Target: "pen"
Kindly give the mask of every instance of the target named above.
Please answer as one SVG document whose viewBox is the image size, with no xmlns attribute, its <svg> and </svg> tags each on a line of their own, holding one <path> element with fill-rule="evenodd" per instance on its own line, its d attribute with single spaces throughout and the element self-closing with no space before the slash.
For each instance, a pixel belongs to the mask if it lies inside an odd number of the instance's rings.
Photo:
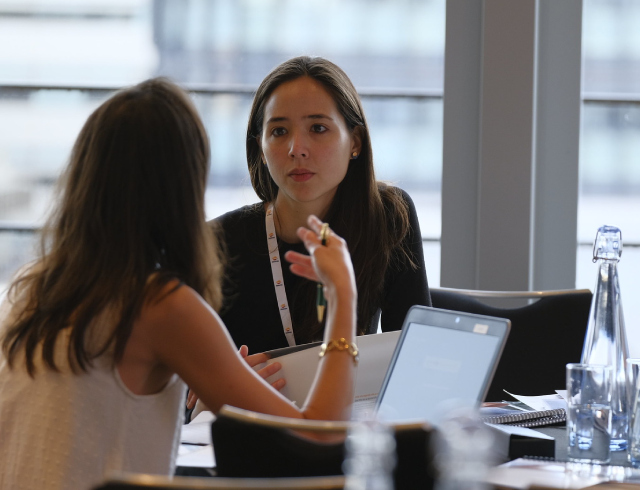
<svg viewBox="0 0 640 490">
<path fill-rule="evenodd" d="M 318 282 L 317 286 L 317 290 L 316 303 L 318 322 L 322 323 L 326 306 L 326 302 L 323 291 L 323 284 Z M 329 231 L 329 227 L 327 223 L 323 223 L 320 234 L 321 245 L 326 246 L 326 242 L 328 235 Z"/>
</svg>

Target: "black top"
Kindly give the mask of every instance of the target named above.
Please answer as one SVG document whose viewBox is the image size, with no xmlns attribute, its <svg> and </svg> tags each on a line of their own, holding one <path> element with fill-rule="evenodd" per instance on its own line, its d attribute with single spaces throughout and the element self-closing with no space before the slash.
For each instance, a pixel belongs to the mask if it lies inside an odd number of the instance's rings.
<svg viewBox="0 0 640 490">
<path fill-rule="evenodd" d="M 237 346 L 247 345 L 251 354 L 288 346 L 284 333 L 274 286 L 267 245 L 264 203 L 257 203 L 229 212 L 215 219 L 222 227 L 222 240 L 226 246 L 227 264 L 223 286 L 224 304 L 220 315 Z M 381 327 L 383 331 L 399 330 L 410 307 L 417 304 L 427 306 L 431 304 L 425 269 L 421 235 L 415 207 L 409 195 L 402 193 L 409 206 L 410 230 L 405 239 L 409 251 L 418 268 L 414 269 L 408 266 L 389 266 L 385 276 L 382 304 L 378 307 L 381 311 Z M 295 295 L 299 284 L 308 280 L 292 274 L 283 255 L 289 250 L 307 253 L 302 243 L 292 244 L 279 240 L 279 250 L 288 303 L 293 311 L 296 307 Z M 380 311 L 371 320 L 368 333 L 376 333 Z M 294 335 L 299 326 L 293 324 Z"/>
</svg>

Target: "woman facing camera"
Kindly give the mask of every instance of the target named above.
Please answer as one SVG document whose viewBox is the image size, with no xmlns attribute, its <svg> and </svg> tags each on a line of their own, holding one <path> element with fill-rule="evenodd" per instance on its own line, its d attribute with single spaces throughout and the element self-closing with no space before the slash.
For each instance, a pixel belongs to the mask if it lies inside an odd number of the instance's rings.
<svg viewBox="0 0 640 490">
<path fill-rule="evenodd" d="M 345 242 L 312 215 L 294 233 L 310 255 L 288 252 L 292 272 L 312 281 L 323 283 L 327 300 L 326 354 L 319 361 L 315 383 L 303 407 L 299 410 L 256 374 L 236 348 L 215 309 L 221 303 L 220 264 L 214 231 L 205 223 L 204 196 L 209 166 L 208 139 L 201 122 L 186 93 L 168 81 L 156 78 L 116 94 L 89 117 L 76 141 L 63 180 L 56 210 L 45 226 L 41 256 L 16 279 L 3 306 L 0 327 L 0 488 L 85 490 L 100 482 L 109 471 L 171 474 L 175 465 L 187 382 L 214 412 L 226 404 L 275 415 L 335 420 L 349 418 L 357 351 L 354 344 L 357 300 L 355 278 Z"/>
<path fill-rule="evenodd" d="M 369 131 L 359 97 L 349 78 L 338 66 L 323 58 L 299 57 L 288 60 L 274 69 L 257 88 L 249 119 L 246 144 L 248 164 L 252 185 L 262 202 L 235 210 L 218 218 L 228 257 L 223 289 L 225 300 L 221 315 L 237 346 L 246 344 L 252 353 L 321 339 L 325 325 L 315 310 L 316 285 L 292 274 L 283 264 L 282 257 L 288 251 L 304 252 L 295 230 L 312 214 L 328 222 L 335 231 L 346 239 L 351 252 L 359 295 L 357 333 L 376 333 L 380 311 L 382 331 L 400 330 L 407 310 L 414 304 L 431 306 L 425 270 L 421 236 L 415 208 L 409 196 L 398 188 L 376 181 Z"/>
</svg>

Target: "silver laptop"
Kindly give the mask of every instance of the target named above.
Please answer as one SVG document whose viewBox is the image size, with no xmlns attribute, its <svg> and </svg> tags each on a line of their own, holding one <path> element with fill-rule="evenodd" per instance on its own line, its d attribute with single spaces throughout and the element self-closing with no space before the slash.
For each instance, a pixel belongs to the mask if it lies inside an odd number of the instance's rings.
<svg viewBox="0 0 640 490">
<path fill-rule="evenodd" d="M 510 321 L 505 319 L 418 306 L 414 306 L 408 312 L 399 338 L 376 403 L 376 411 L 379 419 L 389 421 L 426 420 L 435 426 L 447 414 L 447 410 L 455 406 L 478 406 L 484 398 L 492 380 L 510 329 Z"/>
</svg>

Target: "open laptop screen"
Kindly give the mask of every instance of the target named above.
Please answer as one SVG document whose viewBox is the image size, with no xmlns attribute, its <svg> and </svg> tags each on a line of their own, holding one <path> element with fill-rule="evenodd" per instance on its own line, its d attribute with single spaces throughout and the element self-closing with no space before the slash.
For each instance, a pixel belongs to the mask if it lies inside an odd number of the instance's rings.
<svg viewBox="0 0 640 490">
<path fill-rule="evenodd" d="M 508 320 L 424 308 L 425 312 L 421 312 L 417 322 L 408 317 L 397 345 L 378 399 L 377 408 L 378 416 L 384 420 L 394 421 L 421 419 L 437 424 L 444 413 L 445 407 L 454 400 L 458 405 L 477 406 L 483 398 L 494 372 L 508 332 Z"/>
</svg>

